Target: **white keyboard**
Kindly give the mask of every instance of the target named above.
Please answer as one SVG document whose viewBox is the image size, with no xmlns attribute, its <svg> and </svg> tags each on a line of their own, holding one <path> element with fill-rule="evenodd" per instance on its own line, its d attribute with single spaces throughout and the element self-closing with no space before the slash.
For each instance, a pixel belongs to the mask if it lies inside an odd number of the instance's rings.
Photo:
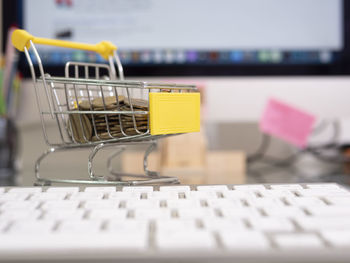
<svg viewBox="0 0 350 263">
<path fill-rule="evenodd" d="M 350 249 L 350 192 L 337 184 L 288 184 L 284 185 L 248 185 L 166 186 L 156 187 L 148 186 L 116 188 L 112 187 L 60 187 L 0 188 L 0 258 L 9 258 L 20 255 L 49 255 L 58 251 L 68 253 L 91 254 L 113 252 L 151 253 L 192 252 L 209 252 L 225 254 L 244 253 L 265 253 L 301 250 L 335 251 L 342 250 L 346 251 Z"/>
</svg>

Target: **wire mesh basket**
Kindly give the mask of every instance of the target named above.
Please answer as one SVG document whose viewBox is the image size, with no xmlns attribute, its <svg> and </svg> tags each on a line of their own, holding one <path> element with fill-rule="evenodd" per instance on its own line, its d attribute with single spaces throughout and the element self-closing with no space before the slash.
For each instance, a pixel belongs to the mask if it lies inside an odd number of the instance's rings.
<svg viewBox="0 0 350 263">
<path fill-rule="evenodd" d="M 170 135 L 199 131 L 200 107 L 200 97 L 195 85 L 174 84 L 124 80 L 123 68 L 114 45 L 106 41 L 101 42 L 95 45 L 35 37 L 23 30 L 15 30 L 12 36 L 12 42 L 17 49 L 24 52 L 29 65 L 34 85 L 41 121 L 44 139 L 50 148 L 39 157 L 35 164 L 36 185 L 48 185 L 52 183 L 74 183 L 127 185 L 169 183 L 179 183 L 176 177 L 161 176 L 157 171 L 150 171 L 147 167 L 147 158 L 156 145 L 158 139 Z M 40 176 L 40 164 L 43 159 L 55 152 L 85 148 L 87 147 L 92 149 L 88 159 L 88 180 L 74 179 L 45 178 Z M 46 73 L 37 50 L 34 44 L 49 45 L 93 51 L 99 54 L 109 62 L 104 64 L 77 62 L 67 62 L 64 69 L 65 77 L 53 77 Z M 148 146 L 145 152 L 143 164 L 145 174 L 127 174 L 115 171 L 112 167 L 113 159 L 120 155 L 127 146 L 135 144 L 144 144 Z M 93 159 L 99 151 L 108 147 L 117 148 L 107 159 L 109 175 L 99 176 L 95 174 L 93 167 Z M 53 123 L 59 132 L 51 133 L 47 126 Z M 132 177 L 132 180 L 124 180 L 125 176 Z M 33 65 L 34 58 L 37 62 L 38 68 Z M 33 60 L 30 54 L 29 49 L 33 51 Z M 39 70 L 38 76 L 35 72 Z"/>
</svg>

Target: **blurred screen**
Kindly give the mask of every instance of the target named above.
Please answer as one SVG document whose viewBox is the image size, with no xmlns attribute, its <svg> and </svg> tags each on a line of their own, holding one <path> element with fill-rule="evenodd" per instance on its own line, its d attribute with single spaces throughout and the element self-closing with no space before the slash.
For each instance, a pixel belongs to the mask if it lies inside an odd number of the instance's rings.
<svg viewBox="0 0 350 263">
<path fill-rule="evenodd" d="M 337 0 L 175 0 L 23 0 L 23 27 L 32 34 L 36 36 L 91 43 L 97 43 L 103 40 L 109 40 L 118 46 L 119 54 L 124 65 L 185 64 L 212 65 L 250 64 L 325 64 L 334 62 L 343 48 L 343 1 Z M 50 47 L 38 46 L 43 62 L 50 65 L 61 64 L 67 60 L 99 62 L 103 60 L 99 55 L 77 50 L 66 50 Z"/>
</svg>

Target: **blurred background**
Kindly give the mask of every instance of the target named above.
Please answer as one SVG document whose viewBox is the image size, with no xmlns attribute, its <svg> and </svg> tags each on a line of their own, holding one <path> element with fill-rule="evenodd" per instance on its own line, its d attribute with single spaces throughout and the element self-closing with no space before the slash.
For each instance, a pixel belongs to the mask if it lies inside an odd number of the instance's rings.
<svg viewBox="0 0 350 263">
<path fill-rule="evenodd" d="M 201 93 L 201 132 L 173 137 L 161 141 L 158 148 L 150 160 L 150 166 L 166 174 L 177 175 L 183 183 L 252 183 L 333 181 L 347 184 L 350 162 L 348 150 L 350 143 L 350 4 L 345 0 L 168 0 L 1 0 L 1 36 L 0 149 L 0 172 L 1 184 L 14 185 L 31 185 L 34 181 L 34 162 L 48 148 L 43 137 L 33 84 L 26 59 L 10 45 L 9 32 L 15 28 L 23 28 L 34 36 L 91 43 L 108 40 L 117 45 L 126 78 L 133 80 L 171 82 L 197 85 Z M 300 147 L 287 140 L 261 131 L 260 125 L 264 110 L 272 98 L 311 114 L 315 120 L 305 146 Z M 58 153 L 43 164 L 42 174 L 67 178 L 87 178 L 87 150 Z M 89 52 L 37 46 L 46 72 L 54 76 L 63 76 L 65 63 L 69 61 L 106 63 L 100 56 Z M 142 170 L 142 153 L 138 147 L 131 148 L 114 164 L 117 169 L 133 172 Z M 106 156 L 102 153 L 96 160 L 96 169 L 102 174 L 106 173 Z M 55 132 L 55 126 L 49 127 L 49 132 Z M 33 62 L 37 67 L 37 62 L 33 56 Z"/>
</svg>

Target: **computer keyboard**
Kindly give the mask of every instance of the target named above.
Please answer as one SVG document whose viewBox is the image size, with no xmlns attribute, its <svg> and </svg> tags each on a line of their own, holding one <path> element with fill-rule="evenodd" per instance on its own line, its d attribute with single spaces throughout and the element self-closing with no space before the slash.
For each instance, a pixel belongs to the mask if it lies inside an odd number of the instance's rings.
<svg viewBox="0 0 350 263">
<path fill-rule="evenodd" d="M 248 252 L 266 253 L 298 250 L 343 251 L 350 250 L 350 192 L 345 188 L 336 184 L 277 184 L 275 185 L 239 185 L 165 186 L 156 187 L 146 186 L 117 188 L 113 187 L 88 187 L 84 188 L 74 187 L 20 187 L 0 188 L 0 258 L 9 258 L 21 255 L 44 255 L 59 251 L 67 253 L 87 254 L 111 251 L 115 252 L 150 253 L 154 255 L 158 253 L 169 253 L 178 251 L 195 253 L 199 252 L 229 254 Z"/>
</svg>

